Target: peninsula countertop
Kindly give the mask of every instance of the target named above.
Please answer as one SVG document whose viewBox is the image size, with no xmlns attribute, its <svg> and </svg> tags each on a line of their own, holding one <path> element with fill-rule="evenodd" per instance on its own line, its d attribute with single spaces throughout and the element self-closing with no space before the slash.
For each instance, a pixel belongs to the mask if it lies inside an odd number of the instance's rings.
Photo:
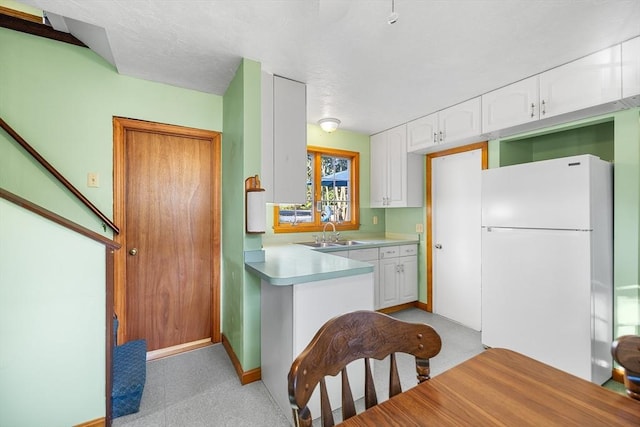
<svg viewBox="0 0 640 427">
<path fill-rule="evenodd" d="M 270 284 L 284 286 L 318 281 L 341 277 L 346 277 L 373 272 L 373 266 L 368 263 L 339 256 L 332 255 L 331 252 L 363 249 L 368 248 L 412 244 L 419 244 L 418 239 L 398 239 L 380 238 L 378 239 L 358 239 L 359 244 L 355 246 L 342 246 L 338 245 L 322 248 L 313 248 L 299 244 L 292 243 L 274 246 L 267 246 L 261 251 L 255 251 L 245 254 L 245 268 Z M 260 252 L 258 256 L 254 252 Z M 265 259 L 260 259 L 262 255 Z"/>
</svg>

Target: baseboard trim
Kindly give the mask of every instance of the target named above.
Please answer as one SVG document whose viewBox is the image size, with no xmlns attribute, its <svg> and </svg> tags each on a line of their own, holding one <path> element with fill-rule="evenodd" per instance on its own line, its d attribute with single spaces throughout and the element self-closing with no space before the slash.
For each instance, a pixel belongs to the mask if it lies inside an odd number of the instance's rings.
<svg viewBox="0 0 640 427">
<path fill-rule="evenodd" d="M 103 427 L 107 424 L 106 423 L 104 416 L 103 418 L 100 418 L 82 423 L 75 426 L 73 427 Z"/>
<path fill-rule="evenodd" d="M 624 372 L 623 368 L 614 368 L 612 371 L 612 379 L 617 382 L 622 383 L 624 383 Z"/>
<path fill-rule="evenodd" d="M 411 302 L 393 306 L 380 309 L 376 310 L 381 313 L 388 314 L 396 312 L 405 309 L 418 307 L 419 302 L 417 301 L 413 301 L 415 302 Z"/>
<path fill-rule="evenodd" d="M 151 351 L 147 351 L 146 360 L 149 361 L 158 359 L 189 351 L 212 345 L 212 338 L 207 338 L 205 339 L 199 340 L 170 347 Z"/>
<path fill-rule="evenodd" d="M 427 303 L 422 303 L 424 302 L 417 301 L 415 304 L 416 308 L 420 309 L 427 312 L 430 312 L 429 308 Z"/>
<path fill-rule="evenodd" d="M 261 379 L 261 369 L 260 367 L 247 371 L 243 371 L 242 366 L 233 349 L 227 337 L 222 332 L 222 343 L 235 369 L 240 381 L 242 385 L 245 385 L 257 381 Z"/>
</svg>

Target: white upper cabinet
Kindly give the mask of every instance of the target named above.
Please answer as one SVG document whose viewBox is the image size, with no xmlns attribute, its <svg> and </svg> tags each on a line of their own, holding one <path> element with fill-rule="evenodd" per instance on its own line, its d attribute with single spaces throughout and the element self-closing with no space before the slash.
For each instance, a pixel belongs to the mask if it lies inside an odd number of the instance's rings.
<svg viewBox="0 0 640 427">
<path fill-rule="evenodd" d="M 532 77 L 482 95 L 482 129 L 485 133 L 507 128 L 539 119 L 539 103 L 538 96 L 539 92 L 538 81 L 538 76 Z"/>
<path fill-rule="evenodd" d="M 439 139 L 440 143 L 452 143 L 461 140 L 480 137 L 481 131 L 481 98 L 477 97 L 438 112 L 439 132 Z"/>
<path fill-rule="evenodd" d="M 427 116 L 412 121 L 407 124 L 408 142 L 407 140 L 408 151 L 414 153 L 423 153 L 440 144 L 446 144 L 450 145 L 458 143 L 470 142 L 481 137 L 481 98 L 477 97 Z"/>
<path fill-rule="evenodd" d="M 616 45 L 540 74 L 540 119 L 546 118 L 620 100 L 622 95 L 621 68 L 621 45 Z"/>
<path fill-rule="evenodd" d="M 306 182 L 307 178 L 306 161 L 307 155 L 306 148 L 306 84 L 262 72 L 262 183 L 266 192 L 266 201 L 276 203 L 306 203 Z"/>
<path fill-rule="evenodd" d="M 631 106 L 640 106 L 640 37 L 637 37 L 626 42 L 622 43 L 622 97 L 628 100 Z"/>
<path fill-rule="evenodd" d="M 371 136 L 370 139 L 370 207 L 386 207 L 387 189 L 387 154 L 388 146 L 386 133 L 382 132 Z"/>
<path fill-rule="evenodd" d="M 439 124 L 438 123 L 438 112 L 412 121 L 407 124 L 407 133 L 408 137 L 407 144 L 407 148 L 409 152 L 414 152 L 437 145 L 438 141 Z"/>
<path fill-rule="evenodd" d="M 619 44 L 537 75 L 482 95 L 482 130 L 485 135 L 491 134 L 491 137 L 503 136 L 540 127 L 583 118 L 615 110 L 622 107 L 621 99 L 623 87 L 622 79 L 621 54 L 622 49 Z"/>
<path fill-rule="evenodd" d="M 424 174 L 423 159 L 419 156 L 407 154 L 407 125 L 402 125 L 371 136 L 370 142 L 370 207 L 420 207 L 423 203 L 423 178 Z"/>
</svg>

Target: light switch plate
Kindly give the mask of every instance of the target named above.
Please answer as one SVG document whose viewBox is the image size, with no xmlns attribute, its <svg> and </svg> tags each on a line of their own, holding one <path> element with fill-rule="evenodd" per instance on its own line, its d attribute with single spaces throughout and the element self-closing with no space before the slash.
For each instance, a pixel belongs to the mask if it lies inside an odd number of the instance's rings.
<svg viewBox="0 0 640 427">
<path fill-rule="evenodd" d="M 99 187 L 99 183 L 98 174 L 94 172 L 89 172 L 87 175 L 87 186 L 96 188 Z"/>
</svg>

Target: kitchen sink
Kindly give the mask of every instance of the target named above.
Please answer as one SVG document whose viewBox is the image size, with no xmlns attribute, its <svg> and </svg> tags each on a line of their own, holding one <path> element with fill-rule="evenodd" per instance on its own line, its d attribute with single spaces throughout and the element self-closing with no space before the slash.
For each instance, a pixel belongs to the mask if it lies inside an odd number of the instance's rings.
<svg viewBox="0 0 640 427">
<path fill-rule="evenodd" d="M 334 247 L 339 245 L 339 244 L 328 242 L 299 242 L 296 244 L 299 244 L 316 248 Z"/>
<path fill-rule="evenodd" d="M 352 240 L 347 240 L 345 241 L 339 241 L 335 242 L 335 244 L 345 246 L 352 246 L 364 244 L 364 242 Z"/>
</svg>

